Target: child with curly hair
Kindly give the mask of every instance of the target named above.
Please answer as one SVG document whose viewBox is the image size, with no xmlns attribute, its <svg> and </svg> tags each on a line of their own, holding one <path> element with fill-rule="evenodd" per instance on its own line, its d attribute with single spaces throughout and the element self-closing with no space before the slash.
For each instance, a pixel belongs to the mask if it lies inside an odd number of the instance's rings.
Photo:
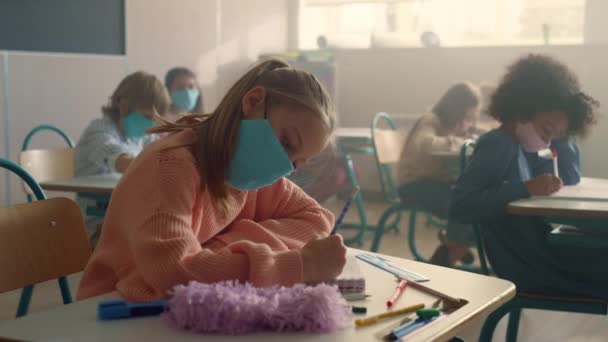
<svg viewBox="0 0 608 342">
<path fill-rule="evenodd" d="M 608 268 L 601 262 L 588 262 L 592 260 L 606 260 L 607 251 L 558 247 L 549 245 L 546 238 L 552 227 L 543 218 L 508 214 L 507 209 L 509 202 L 526 197 L 552 194 L 560 189 L 563 183 L 561 179 L 551 174 L 535 175 L 535 171 L 525 158 L 525 153 L 536 152 L 549 146 L 552 140 L 584 135 L 596 121 L 597 102 L 581 91 L 577 77 L 565 65 L 550 57 L 541 55 L 527 55 L 510 66 L 493 96 L 489 108 L 490 114 L 500 122 L 501 126 L 481 137 L 466 170 L 455 184 L 450 209 L 450 217 L 460 222 L 480 225 L 489 260 L 498 276 L 514 282 L 520 290 L 548 294 L 581 295 L 608 298 Z"/>
</svg>

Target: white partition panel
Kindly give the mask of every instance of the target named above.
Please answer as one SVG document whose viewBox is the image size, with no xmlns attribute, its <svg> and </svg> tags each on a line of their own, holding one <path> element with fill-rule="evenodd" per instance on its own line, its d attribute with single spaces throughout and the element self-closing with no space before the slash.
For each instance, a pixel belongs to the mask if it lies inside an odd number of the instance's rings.
<svg viewBox="0 0 608 342">
<path fill-rule="evenodd" d="M 8 56 L 7 96 L 9 100 L 7 108 L 10 124 L 8 128 L 10 135 L 10 158 L 16 161 L 24 137 L 34 127 L 41 124 L 50 124 L 59 127 L 71 136 L 75 142 L 91 119 L 101 116 L 100 108 L 106 101 L 118 83 L 125 75 L 125 57 L 94 55 L 22 53 L 10 52 Z M 42 133 L 32 140 L 31 148 L 46 148 L 60 146 L 65 144 L 59 136 L 49 133 Z M 15 177 L 11 177 L 9 203 L 18 203 L 24 201 L 24 195 L 20 184 Z"/>
</svg>

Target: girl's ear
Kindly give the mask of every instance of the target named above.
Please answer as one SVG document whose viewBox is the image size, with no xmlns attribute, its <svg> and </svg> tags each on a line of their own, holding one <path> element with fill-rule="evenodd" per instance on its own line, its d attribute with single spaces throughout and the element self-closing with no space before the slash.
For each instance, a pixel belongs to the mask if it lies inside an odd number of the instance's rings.
<svg viewBox="0 0 608 342">
<path fill-rule="evenodd" d="M 264 117 L 264 112 L 266 96 L 267 93 L 265 88 L 261 86 L 256 86 L 251 89 L 244 94 L 242 101 L 242 110 L 245 118 L 250 119 L 256 119 Z"/>
</svg>

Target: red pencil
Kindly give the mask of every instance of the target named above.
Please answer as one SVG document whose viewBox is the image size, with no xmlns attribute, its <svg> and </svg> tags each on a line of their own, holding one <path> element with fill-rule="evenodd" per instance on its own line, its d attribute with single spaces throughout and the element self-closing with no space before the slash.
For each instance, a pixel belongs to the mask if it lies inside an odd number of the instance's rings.
<svg viewBox="0 0 608 342">
<path fill-rule="evenodd" d="M 387 302 L 387 308 L 391 308 L 400 297 L 401 295 L 404 291 L 407 285 L 407 280 L 403 279 L 403 281 L 402 279 L 392 295 Z"/>
</svg>

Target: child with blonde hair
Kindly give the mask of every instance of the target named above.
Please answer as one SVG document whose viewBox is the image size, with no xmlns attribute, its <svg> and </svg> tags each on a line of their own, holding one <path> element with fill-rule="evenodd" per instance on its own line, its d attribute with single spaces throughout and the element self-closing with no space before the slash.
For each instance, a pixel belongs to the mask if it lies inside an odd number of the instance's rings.
<svg viewBox="0 0 608 342">
<path fill-rule="evenodd" d="M 143 147 L 154 140 L 156 136 L 143 134 L 148 129 L 155 125 L 154 118 L 167 112 L 169 108 L 170 102 L 168 95 L 162 83 L 155 76 L 145 72 L 139 71 L 129 75 L 122 80 L 111 96 L 108 104 L 102 107 L 103 116 L 91 122 L 80 137 L 75 149 L 75 175 L 80 177 L 124 172 L 135 157 L 142 151 Z M 84 197 L 80 195 L 77 200 L 85 213 L 87 208 L 105 205 L 107 198 L 94 198 L 90 196 Z M 86 221 L 89 234 L 92 238 L 102 220 L 98 217 L 87 217 Z"/>
<path fill-rule="evenodd" d="M 127 300 L 146 301 L 166 297 L 173 286 L 191 281 L 210 282 L 233 280 L 250 282 L 257 286 L 282 285 L 329 280 L 339 275 L 345 263 L 346 250 L 339 235 L 329 236 L 334 220 L 333 215 L 284 177 L 324 149 L 334 126 L 334 111 L 328 95 L 316 78 L 308 73 L 294 69 L 284 62 L 272 59 L 258 64 L 236 82 L 211 114 L 186 116 L 174 124 L 167 123 L 151 131 L 170 135 L 152 144 L 131 164 L 113 193 L 98 245 L 84 273 L 78 295 L 81 299 L 117 290 Z"/>
</svg>

